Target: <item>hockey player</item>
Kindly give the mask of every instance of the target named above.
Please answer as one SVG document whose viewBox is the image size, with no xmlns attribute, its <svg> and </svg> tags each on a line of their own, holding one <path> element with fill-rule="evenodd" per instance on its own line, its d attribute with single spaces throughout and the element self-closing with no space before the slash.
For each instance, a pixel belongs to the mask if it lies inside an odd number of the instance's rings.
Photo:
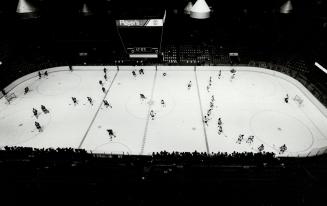
<svg viewBox="0 0 327 206">
<path fill-rule="evenodd" d="M 285 103 L 288 103 L 289 97 L 287 93 L 286 96 L 284 99 Z"/>
<path fill-rule="evenodd" d="M 74 97 L 72 97 L 72 102 L 73 100 L 74 105 L 78 104 L 77 99 Z"/>
<path fill-rule="evenodd" d="M 162 98 L 161 100 L 161 104 L 164 108 L 165 106 L 165 102 Z"/>
<path fill-rule="evenodd" d="M 44 76 L 48 76 L 48 72 L 46 71 L 45 70 Z"/>
<path fill-rule="evenodd" d="M 29 88 L 30 87 L 25 87 L 24 90 L 24 95 L 25 95 L 30 91 Z"/>
<path fill-rule="evenodd" d="M 99 80 L 99 83 L 102 87 L 103 85 L 103 84 L 102 80 Z"/>
<path fill-rule="evenodd" d="M 39 78 L 40 80 L 42 76 L 40 70 L 38 73 Z"/>
<path fill-rule="evenodd" d="M 135 78 L 136 77 L 136 73 L 133 69 L 132 74 Z"/>
<path fill-rule="evenodd" d="M 153 120 L 154 120 L 155 114 L 156 113 L 152 110 L 150 111 L 150 115 L 152 119 Z"/>
<path fill-rule="evenodd" d="M 240 144 L 241 144 L 242 141 L 244 137 L 244 134 L 240 134 L 237 140 L 237 143 Z"/>
<path fill-rule="evenodd" d="M 106 91 L 104 87 L 102 87 L 102 92 L 105 93 Z"/>
<path fill-rule="evenodd" d="M 211 87 L 212 81 L 212 77 L 210 75 L 209 80 L 209 84 Z"/>
<path fill-rule="evenodd" d="M 43 105 L 41 105 L 41 109 L 45 114 L 49 113 L 49 110 Z"/>
<path fill-rule="evenodd" d="M 39 123 L 35 121 L 35 125 L 36 127 L 39 131 L 40 133 L 42 130 L 42 129 Z"/>
<path fill-rule="evenodd" d="M 212 109 L 210 108 L 207 112 L 207 116 L 209 117 L 211 115 Z"/>
<path fill-rule="evenodd" d="M 235 73 L 233 73 L 230 80 L 231 82 L 235 77 Z"/>
<path fill-rule="evenodd" d="M 264 149 L 264 145 L 262 143 L 258 148 L 259 152 L 262 152 Z"/>
<path fill-rule="evenodd" d="M 163 75 L 164 78 L 167 74 L 165 72 L 161 75 Z"/>
<path fill-rule="evenodd" d="M 92 106 L 93 106 L 93 101 L 91 97 L 87 97 L 87 99 Z"/>
<path fill-rule="evenodd" d="M 286 145 L 285 144 L 283 145 L 279 148 L 280 150 L 279 154 L 283 154 L 287 149 Z"/>
<path fill-rule="evenodd" d="M 146 98 L 144 94 L 140 94 L 140 96 L 141 100 L 145 100 Z"/>
<path fill-rule="evenodd" d="M 109 104 L 107 100 L 103 100 L 103 104 L 107 107 L 109 106 Z"/>
<path fill-rule="evenodd" d="M 72 73 L 73 69 L 71 65 L 70 64 L 69 67 L 69 71 L 71 71 Z"/>
<path fill-rule="evenodd" d="M 107 100 L 103 100 L 104 105 L 108 108 L 108 107 L 112 108 L 112 107 Z"/>
<path fill-rule="evenodd" d="M 218 124 L 219 126 L 223 124 L 222 123 L 221 118 L 218 118 Z"/>
<path fill-rule="evenodd" d="M 218 127 L 218 134 L 220 135 L 223 131 L 222 126 L 220 124 Z"/>
<path fill-rule="evenodd" d="M 252 144 L 251 143 L 253 142 L 254 138 L 253 134 L 252 136 L 251 134 L 246 141 L 246 143 Z"/>
<path fill-rule="evenodd" d="M 34 107 L 33 109 L 33 114 L 37 119 L 38 117 L 38 112 Z"/>
<path fill-rule="evenodd" d="M 215 100 L 214 95 L 212 95 L 211 100 L 211 102 L 214 102 Z"/>
<path fill-rule="evenodd" d="M 213 108 L 214 106 L 214 104 L 211 100 L 210 104 L 210 108 Z"/>
<path fill-rule="evenodd" d="M 116 136 L 113 131 L 112 129 L 107 129 L 108 134 L 110 138 L 111 141 L 113 139 L 111 138 L 116 138 Z"/>
<path fill-rule="evenodd" d="M 106 75 L 107 72 L 107 68 L 106 70 L 105 66 L 103 70 Z"/>
<path fill-rule="evenodd" d="M 219 70 L 218 79 L 222 78 L 221 77 L 221 70 Z"/>
<path fill-rule="evenodd" d="M 104 78 L 107 82 L 107 75 L 105 73 Z"/>
<path fill-rule="evenodd" d="M 154 120 L 155 114 L 156 113 L 152 110 L 150 111 L 150 115 L 152 119 L 153 120 Z"/>
<path fill-rule="evenodd" d="M 140 76 L 142 73 L 144 76 L 144 70 L 141 68 L 139 71 Z"/>
<path fill-rule="evenodd" d="M 187 87 L 188 87 L 189 90 L 191 88 L 192 84 L 192 82 L 190 80 Z"/>
<path fill-rule="evenodd" d="M 253 143 L 254 140 L 254 136 L 252 135 L 250 135 L 246 141 L 246 143 L 250 143 L 249 144 Z"/>
<path fill-rule="evenodd" d="M 209 118 L 206 116 L 204 116 L 203 122 L 204 122 L 207 127 L 208 125 Z"/>
</svg>

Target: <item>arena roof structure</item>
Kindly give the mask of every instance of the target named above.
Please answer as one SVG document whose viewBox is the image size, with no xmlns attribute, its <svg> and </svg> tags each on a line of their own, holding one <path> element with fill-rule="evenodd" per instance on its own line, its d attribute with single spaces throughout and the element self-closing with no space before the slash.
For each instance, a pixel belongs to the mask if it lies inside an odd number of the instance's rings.
<svg viewBox="0 0 327 206">
<path fill-rule="evenodd" d="M 128 8 L 126 9 L 120 9 L 116 11 L 115 10 L 115 15 L 114 15 L 116 19 L 159 19 L 164 17 L 165 11 L 164 9 L 150 8 L 141 8 L 143 9 L 137 8 Z"/>
<path fill-rule="evenodd" d="M 289 0 L 283 4 L 280 9 L 280 13 L 287 14 L 291 12 L 292 12 L 293 8 L 292 4 L 290 0 Z"/>
<path fill-rule="evenodd" d="M 184 13 L 190 15 L 192 7 L 193 7 L 193 5 L 191 1 L 190 0 L 184 9 Z"/>
<path fill-rule="evenodd" d="M 190 17 L 197 19 L 206 19 L 210 17 L 210 11 L 211 11 L 208 5 L 205 0 L 197 0 L 197 1 L 193 6 L 190 11 Z"/>
<path fill-rule="evenodd" d="M 81 15 L 86 16 L 94 14 L 93 13 L 88 4 L 86 3 L 84 3 L 80 11 L 79 11 Z"/>
<path fill-rule="evenodd" d="M 16 12 L 19 13 L 28 13 L 35 12 L 37 10 L 31 3 L 26 1 L 27 0 L 19 0 L 17 7 L 17 8 Z"/>
<path fill-rule="evenodd" d="M 37 18 L 38 16 L 37 11 L 38 13 L 38 9 L 30 2 L 25 0 L 19 0 L 18 3 L 16 11 L 16 13 L 20 15 L 20 17 L 25 18 Z"/>
</svg>

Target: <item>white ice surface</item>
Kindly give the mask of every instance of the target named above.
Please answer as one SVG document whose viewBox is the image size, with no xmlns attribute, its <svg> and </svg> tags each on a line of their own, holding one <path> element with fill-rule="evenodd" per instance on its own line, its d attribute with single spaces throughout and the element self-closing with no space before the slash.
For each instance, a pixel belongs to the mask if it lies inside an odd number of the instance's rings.
<svg viewBox="0 0 327 206">
<path fill-rule="evenodd" d="M 285 155 L 307 154 L 313 148 L 327 146 L 327 119 L 305 95 L 293 84 L 279 77 L 253 71 L 236 71 L 235 79 L 231 80 L 231 72 L 223 66 L 222 77 L 218 79 L 218 69 L 199 70 L 171 67 L 159 68 L 156 72 L 155 67 L 145 67 L 145 75 L 139 75 L 138 71 L 139 67 L 122 67 L 119 71 L 108 67 L 108 82 L 103 79 L 103 67 L 89 68 L 75 67 L 73 72 L 65 71 L 51 72 L 47 78 L 31 78 L 18 85 L 12 91 L 18 96 L 9 105 L 4 98 L 0 98 L 0 146 L 27 146 L 40 148 L 45 147 L 65 147 L 82 148 L 96 152 L 140 154 L 148 154 L 162 150 L 173 151 L 227 152 L 258 151 L 258 146 L 264 143 L 265 151 L 278 152 L 278 148 L 285 143 L 288 148 Z M 213 94 L 215 98 L 214 108 L 207 126 L 203 124 L 202 119 L 209 109 L 209 102 Z M 305 100 L 300 108 L 292 99 L 296 94 Z M 223 123 L 223 133 L 218 135 L 217 120 L 220 116 Z M 106 129 L 112 129 L 117 137 L 110 140 Z M 50 114 L 42 114 L 40 105 L 44 105 L 50 110 Z M 37 131 L 34 124 L 35 120 L 41 123 L 43 132 Z M 240 133 L 246 135 L 241 144 L 235 143 Z M 103 98 L 109 101 L 113 108 L 106 108 L 102 103 Z M 254 141 L 251 145 L 245 142 L 249 135 L 254 135 Z M 32 107 L 38 109 L 40 115 L 37 119 L 33 116 Z M 106 93 L 102 92 L 99 80 L 105 82 Z M 26 95 L 22 93 L 27 85 L 32 91 Z M 212 84 L 208 93 L 207 88 L 210 75 L 212 79 Z M 156 113 L 153 121 L 149 115 L 150 109 Z M 288 105 L 283 101 L 287 93 L 290 97 Z M 92 97 L 94 105 L 90 105 L 86 98 L 88 96 Z M 72 101 L 73 95 L 80 103 L 75 106 Z M 140 98 L 141 93 L 148 97 L 143 102 Z M 192 81 L 192 88 L 187 90 L 188 81 Z M 133 77 L 132 70 L 137 71 L 137 76 Z M 161 105 L 160 99 L 165 100 L 165 106 Z M 164 71 L 167 75 L 163 76 Z"/>
</svg>

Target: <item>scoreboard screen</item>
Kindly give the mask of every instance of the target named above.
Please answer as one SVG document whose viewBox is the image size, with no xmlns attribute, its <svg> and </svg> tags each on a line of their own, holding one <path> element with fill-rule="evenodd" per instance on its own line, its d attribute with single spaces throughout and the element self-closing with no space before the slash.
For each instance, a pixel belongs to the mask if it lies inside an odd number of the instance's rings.
<svg viewBox="0 0 327 206">
<path fill-rule="evenodd" d="M 163 18 L 141 19 L 124 19 L 116 20 L 116 24 L 118 32 L 124 48 L 126 52 L 130 58 L 158 58 L 158 54 L 160 53 L 161 41 L 162 41 L 163 27 L 165 19 L 165 12 Z"/>
<path fill-rule="evenodd" d="M 127 48 L 127 52 L 128 52 L 130 57 L 133 58 L 156 58 L 158 57 L 158 53 L 159 49 L 154 47 L 133 47 L 131 48 Z"/>
</svg>

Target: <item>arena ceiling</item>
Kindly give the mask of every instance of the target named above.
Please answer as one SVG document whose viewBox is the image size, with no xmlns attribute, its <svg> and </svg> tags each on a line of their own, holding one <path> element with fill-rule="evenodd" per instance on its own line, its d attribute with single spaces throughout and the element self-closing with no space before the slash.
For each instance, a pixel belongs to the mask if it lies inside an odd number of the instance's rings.
<svg viewBox="0 0 327 206">
<path fill-rule="evenodd" d="M 30 4 L 36 7 L 42 14 L 64 14 L 66 13 L 71 14 L 78 13 L 82 8 L 85 3 L 87 4 L 90 9 L 96 13 L 111 13 L 117 11 L 138 8 L 160 8 L 171 9 L 177 12 L 182 12 L 184 8 L 190 0 L 135 0 L 25 0 Z M 214 12 L 223 14 L 234 13 L 246 14 L 251 13 L 274 13 L 278 12 L 280 8 L 287 0 L 271 0 L 267 1 L 257 0 L 207 0 L 207 2 Z M 295 13 L 303 15 L 313 15 L 323 17 L 327 17 L 327 0 L 292 0 L 292 5 Z M 18 0 L 2 0 L 0 3 L 0 14 L 15 14 L 17 8 Z M 191 0 L 193 3 L 197 0 Z"/>
</svg>

